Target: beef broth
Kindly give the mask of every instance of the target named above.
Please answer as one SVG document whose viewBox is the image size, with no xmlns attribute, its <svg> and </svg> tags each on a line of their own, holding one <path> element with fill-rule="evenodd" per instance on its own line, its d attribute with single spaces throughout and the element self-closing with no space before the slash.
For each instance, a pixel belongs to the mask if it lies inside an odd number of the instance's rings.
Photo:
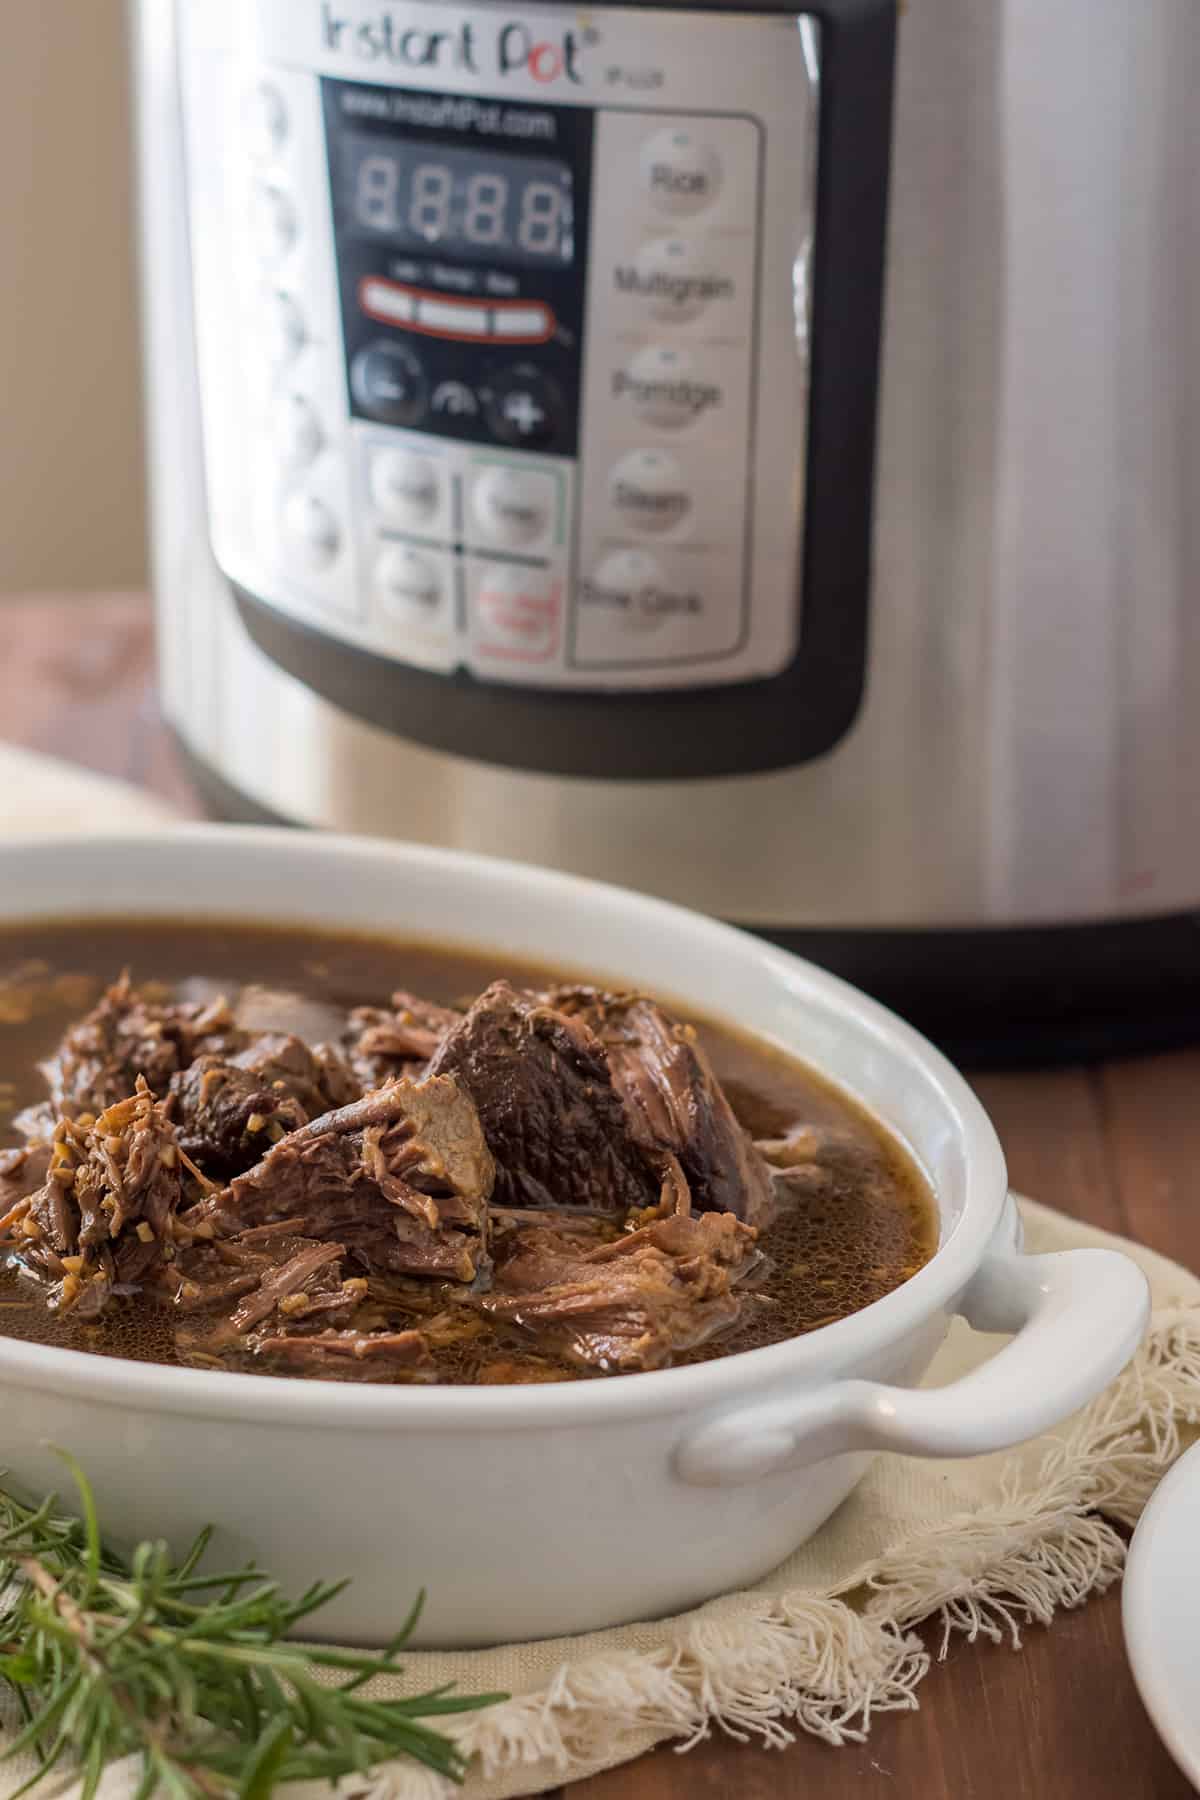
<svg viewBox="0 0 1200 1800">
<path fill-rule="evenodd" d="M 846 1316 L 888 1293 L 925 1263 L 936 1244 L 935 1207 L 913 1162 L 873 1119 L 802 1065 L 724 1023 L 679 1021 L 648 999 L 579 986 L 575 976 L 428 944 L 211 921 L 83 920 L 0 931 L 0 1220 L 20 1214 L 0 1236 L 0 1334 L 107 1355 L 291 1376 L 485 1384 L 578 1379 L 693 1362 L 777 1342 Z"/>
</svg>

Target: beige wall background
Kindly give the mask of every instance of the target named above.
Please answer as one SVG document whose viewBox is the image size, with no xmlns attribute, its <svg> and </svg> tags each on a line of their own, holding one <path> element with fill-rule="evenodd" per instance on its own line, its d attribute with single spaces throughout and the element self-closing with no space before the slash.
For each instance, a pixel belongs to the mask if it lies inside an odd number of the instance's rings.
<svg viewBox="0 0 1200 1800">
<path fill-rule="evenodd" d="M 0 0 L 4 44 L 0 59 L 0 591 L 128 586 L 144 582 L 143 481 L 129 150 L 130 134 L 123 0 Z"/>
</svg>

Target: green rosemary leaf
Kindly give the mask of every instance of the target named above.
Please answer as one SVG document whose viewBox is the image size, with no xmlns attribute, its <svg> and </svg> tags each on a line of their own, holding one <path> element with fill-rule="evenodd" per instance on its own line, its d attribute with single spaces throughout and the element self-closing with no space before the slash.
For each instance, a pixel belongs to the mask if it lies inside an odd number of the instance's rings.
<svg viewBox="0 0 1200 1800">
<path fill-rule="evenodd" d="M 212 1534 L 204 1531 L 177 1565 L 163 1542 L 148 1540 L 123 1557 L 105 1541 L 90 1485 L 72 1457 L 64 1457 L 79 1490 L 80 1520 L 60 1512 L 53 1496 L 33 1507 L 0 1485 L 0 1683 L 18 1696 L 24 1722 L 2 1753 L 7 1759 L 32 1748 L 41 1763 L 21 1794 L 67 1757 L 74 1758 L 84 1800 L 96 1796 L 107 1764 L 121 1757 L 140 1759 L 136 1800 L 264 1800 L 290 1780 L 332 1781 L 404 1756 L 458 1780 L 466 1771 L 464 1755 L 431 1721 L 493 1702 L 498 1696 L 460 1696 L 441 1688 L 392 1700 L 371 1699 L 362 1691 L 375 1677 L 398 1675 L 396 1660 L 419 1616 L 422 1595 L 394 1639 L 378 1653 L 304 1647 L 290 1638 L 298 1625 L 343 1591 L 344 1583 L 315 1582 L 292 1600 L 267 1575 L 253 1568 L 204 1576 L 199 1566 Z M 330 1688 L 314 1678 L 316 1669 L 338 1670 L 346 1680 Z"/>
</svg>

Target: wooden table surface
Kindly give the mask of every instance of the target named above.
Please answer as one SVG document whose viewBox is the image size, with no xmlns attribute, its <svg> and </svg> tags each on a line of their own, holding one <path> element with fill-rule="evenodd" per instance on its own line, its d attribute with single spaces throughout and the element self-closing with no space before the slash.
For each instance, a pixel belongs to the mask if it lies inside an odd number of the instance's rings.
<svg viewBox="0 0 1200 1800">
<path fill-rule="evenodd" d="M 665 1750 L 570 1788 L 570 1800 L 851 1800 L 1010 1800 L 1013 1795 L 1048 1800 L 1181 1800 L 1192 1791 L 1160 1746 L 1138 1701 L 1123 1652 L 1116 1590 L 1046 1628 L 1030 1627 L 1022 1652 L 958 1641 L 922 1687 L 920 1712 L 880 1716 L 866 1744 L 835 1751 L 809 1738 L 780 1753 L 717 1740 L 682 1757 Z M 1200 1208 L 1195 1203 L 1200 1157 L 1200 1050 L 1078 1068 L 979 1076 L 975 1083 L 1003 1138 L 1014 1185 L 1080 1218 L 1133 1237 L 1200 1269 Z M 194 816 L 202 814 L 156 709 L 149 611 L 142 595 L 0 600 L 0 735 L 145 785 Z"/>
</svg>

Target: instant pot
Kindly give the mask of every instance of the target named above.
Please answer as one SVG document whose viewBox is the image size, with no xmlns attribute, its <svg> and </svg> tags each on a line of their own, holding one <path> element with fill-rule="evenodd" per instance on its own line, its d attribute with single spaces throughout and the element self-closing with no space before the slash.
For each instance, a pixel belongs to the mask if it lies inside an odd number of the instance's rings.
<svg viewBox="0 0 1200 1800">
<path fill-rule="evenodd" d="M 1200 444 L 1200 29 L 1192 0 L 1099 7 L 1086 0 L 819 0 L 803 12 L 767 5 L 540 6 L 509 0 L 136 0 L 134 16 L 154 568 L 165 710 L 219 810 L 483 850 L 631 884 L 764 932 L 859 980 L 961 1050 L 1038 1055 L 1188 1037 L 1200 1021 Z"/>
</svg>

